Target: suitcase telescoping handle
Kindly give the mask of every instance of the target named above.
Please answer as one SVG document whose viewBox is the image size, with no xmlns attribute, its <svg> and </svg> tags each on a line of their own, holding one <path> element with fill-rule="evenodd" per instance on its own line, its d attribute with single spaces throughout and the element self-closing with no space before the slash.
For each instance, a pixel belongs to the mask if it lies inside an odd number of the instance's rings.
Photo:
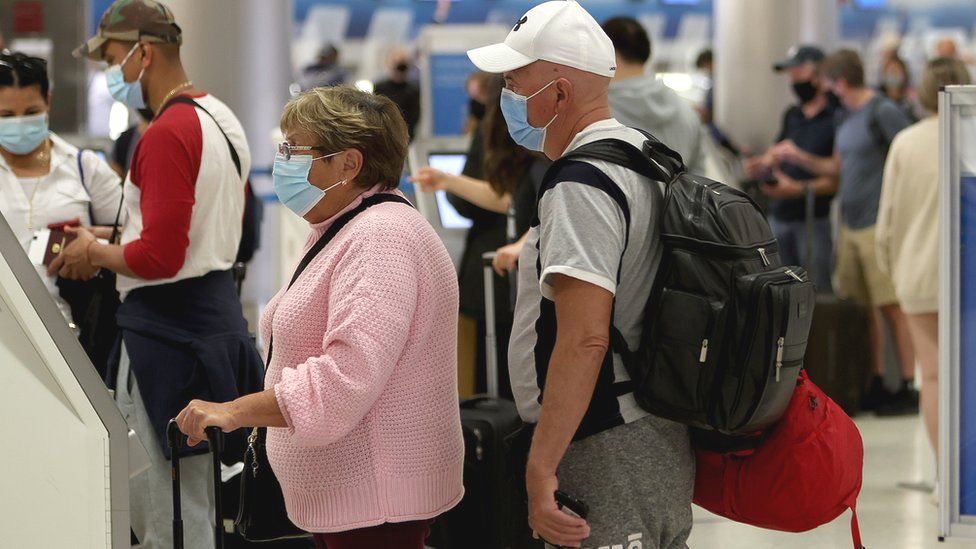
<svg viewBox="0 0 976 549">
<path fill-rule="evenodd" d="M 175 419 L 171 419 L 167 426 L 167 439 L 171 456 L 172 486 L 173 500 L 173 535 L 174 549 L 184 549 L 184 544 L 181 495 L 180 458 L 179 452 L 185 440 L 185 436 L 180 432 Z M 209 427 L 205 429 L 208 439 L 213 465 L 215 512 L 215 525 L 214 532 L 216 549 L 224 549 L 222 507 L 220 488 L 221 471 L 220 464 L 220 457 L 224 444 L 224 433 L 217 427 Z"/>
<path fill-rule="evenodd" d="M 485 310 L 486 332 L 486 384 L 488 397 L 499 398 L 497 342 L 495 308 L 494 283 L 495 275 L 492 264 L 497 253 L 493 252 L 487 252 L 482 255 L 484 271 Z"/>
</svg>

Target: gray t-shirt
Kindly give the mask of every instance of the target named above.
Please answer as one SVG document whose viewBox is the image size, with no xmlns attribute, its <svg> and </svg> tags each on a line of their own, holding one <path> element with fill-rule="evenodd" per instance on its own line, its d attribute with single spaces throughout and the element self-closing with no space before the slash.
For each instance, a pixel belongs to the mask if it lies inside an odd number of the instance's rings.
<svg viewBox="0 0 976 549">
<path fill-rule="evenodd" d="M 621 166 L 600 161 L 588 161 L 619 187 L 626 198 L 631 218 L 629 240 L 625 251 L 626 220 L 621 207 L 592 181 L 562 181 L 544 194 L 538 208 L 540 225 L 530 229 L 519 263 L 518 297 L 509 352 L 509 366 L 513 392 L 522 420 L 534 424 L 541 410 L 541 395 L 556 330 L 552 288 L 552 276 L 561 274 L 599 286 L 615 294 L 614 324 L 633 350 L 639 342 L 645 307 L 663 251 L 657 222 L 663 207 L 663 183 L 651 181 Z M 583 436 L 645 417 L 647 413 L 638 407 L 632 393 L 616 396 L 613 385 L 630 380 L 620 358 L 614 353 L 611 367 L 608 359 L 598 381 L 590 407 L 577 434 Z M 589 142 L 607 138 L 622 139 L 640 148 L 645 139 L 642 134 L 611 119 L 592 124 L 581 132 L 568 147 L 567 152 Z"/>
<path fill-rule="evenodd" d="M 910 120 L 895 103 L 879 95 L 875 96 L 859 110 L 847 115 L 838 129 L 835 144 L 840 157 L 840 200 L 842 221 L 848 227 L 855 230 L 868 228 L 876 223 L 881 192 L 883 173 L 888 149 L 883 143 L 879 143 L 881 136 L 871 129 L 872 112 L 878 128 L 889 144 L 897 133 L 911 124 Z"/>
</svg>

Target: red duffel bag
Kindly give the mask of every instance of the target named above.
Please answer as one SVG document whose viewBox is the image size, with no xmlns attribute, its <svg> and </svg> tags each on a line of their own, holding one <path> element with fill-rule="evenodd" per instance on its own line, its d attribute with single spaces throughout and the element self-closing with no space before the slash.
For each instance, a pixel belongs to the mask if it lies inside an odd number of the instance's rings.
<svg viewBox="0 0 976 549">
<path fill-rule="evenodd" d="M 724 453 L 696 450 L 697 466 L 694 503 L 718 515 L 743 523 L 763 528 L 791 532 L 804 532 L 832 521 L 849 508 L 852 513 L 851 529 L 855 549 L 862 549 L 856 514 L 856 501 L 862 485 L 863 445 L 859 431 L 852 420 L 808 378 L 805 372 L 800 372 L 791 401 L 780 421 L 762 436 L 757 446 L 751 450 Z"/>
</svg>

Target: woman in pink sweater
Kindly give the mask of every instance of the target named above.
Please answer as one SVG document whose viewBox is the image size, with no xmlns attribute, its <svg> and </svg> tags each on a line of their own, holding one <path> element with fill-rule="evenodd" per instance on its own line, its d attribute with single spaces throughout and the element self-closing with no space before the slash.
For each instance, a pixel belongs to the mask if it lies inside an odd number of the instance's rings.
<svg viewBox="0 0 976 549">
<path fill-rule="evenodd" d="M 283 204 L 305 218 L 313 228 L 305 252 L 346 212 L 359 211 L 309 263 L 291 285 L 278 293 L 265 308 L 260 328 L 270 355 L 264 391 L 224 404 L 194 401 L 178 416 L 178 423 L 192 443 L 205 438 L 204 427 L 217 425 L 226 432 L 246 426 L 268 426 L 267 449 L 270 464 L 281 485 L 289 517 L 299 528 L 314 533 L 318 548 L 422 548 L 431 520 L 457 504 L 462 496 L 463 446 L 457 400 L 456 361 L 457 278 L 451 260 L 433 228 L 396 191 L 407 150 L 407 130 L 397 106 L 387 99 L 348 88 L 316 89 L 291 100 L 280 121 L 287 142 L 280 147 L 274 166 L 274 187 Z"/>
</svg>

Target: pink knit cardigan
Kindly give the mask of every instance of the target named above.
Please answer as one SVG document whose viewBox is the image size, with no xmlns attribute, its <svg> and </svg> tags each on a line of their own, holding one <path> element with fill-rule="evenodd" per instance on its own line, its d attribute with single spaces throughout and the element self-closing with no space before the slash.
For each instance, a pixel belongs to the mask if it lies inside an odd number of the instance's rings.
<svg viewBox="0 0 976 549">
<path fill-rule="evenodd" d="M 266 307 L 260 324 L 265 343 L 274 335 L 273 358 L 266 376 L 266 388 L 273 388 L 288 427 L 268 429 L 267 447 L 269 460 L 281 484 L 290 520 L 304 530 L 317 533 L 339 532 L 381 524 L 433 518 L 457 504 L 462 496 L 463 443 L 459 418 L 456 364 L 458 292 L 456 272 L 441 241 L 420 213 L 403 204 L 387 203 L 368 208 L 338 233 L 335 239 L 314 259 L 290 290 L 279 292 Z M 313 227 L 306 249 L 330 226 L 335 217 Z M 344 211 L 359 205 L 359 198 Z"/>
</svg>

